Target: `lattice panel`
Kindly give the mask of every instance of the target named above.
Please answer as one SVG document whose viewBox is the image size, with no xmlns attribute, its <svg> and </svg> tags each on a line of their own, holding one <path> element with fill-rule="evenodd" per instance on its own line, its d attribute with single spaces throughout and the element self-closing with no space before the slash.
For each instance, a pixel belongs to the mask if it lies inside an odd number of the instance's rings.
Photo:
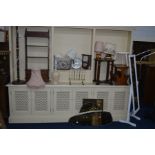
<svg viewBox="0 0 155 155">
<path fill-rule="evenodd" d="M 98 92 L 97 93 L 97 99 L 103 99 L 103 109 L 107 109 L 108 107 L 108 101 L 109 93 L 108 92 L 104 92 L 100 91 Z"/>
<path fill-rule="evenodd" d="M 18 111 L 28 111 L 29 100 L 28 96 L 28 92 L 26 91 L 15 91 L 15 110 Z"/>
<path fill-rule="evenodd" d="M 64 91 L 65 92 L 61 91 L 63 92 L 56 92 L 56 110 L 59 111 L 64 111 L 69 110 L 70 104 L 70 92 Z"/>
<path fill-rule="evenodd" d="M 126 99 L 126 93 L 124 92 L 115 92 L 114 97 L 114 101 L 113 110 L 124 110 L 126 102 L 127 102 Z"/>
<path fill-rule="evenodd" d="M 84 99 L 88 98 L 88 92 L 77 91 L 75 97 L 75 109 L 79 111 L 82 105 L 83 99 Z"/>
<path fill-rule="evenodd" d="M 48 109 L 48 96 L 47 91 L 36 91 L 35 94 L 35 110 L 38 111 L 47 111 Z"/>
</svg>

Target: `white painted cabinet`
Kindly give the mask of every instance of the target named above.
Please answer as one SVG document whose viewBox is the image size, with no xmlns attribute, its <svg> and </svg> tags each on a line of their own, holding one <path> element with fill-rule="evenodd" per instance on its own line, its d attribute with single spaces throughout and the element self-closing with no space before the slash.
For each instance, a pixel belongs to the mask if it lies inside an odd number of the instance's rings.
<svg viewBox="0 0 155 155">
<path fill-rule="evenodd" d="M 49 88 L 43 88 L 41 89 L 31 89 L 31 90 L 29 89 L 31 93 L 32 98 L 31 102 L 32 108 L 32 113 L 39 114 L 50 114 L 48 113 L 52 112 L 53 105 L 51 104 L 51 100 L 53 99 L 51 91 Z"/>
<path fill-rule="evenodd" d="M 111 93 L 111 89 L 107 88 L 94 88 L 93 91 L 93 97 L 99 99 L 103 99 L 103 108 L 105 111 L 109 111 L 110 110 L 110 106 L 109 101 L 110 103 L 110 96 L 111 98 L 110 93 L 111 95 L 110 91 Z"/>
<path fill-rule="evenodd" d="M 53 88 L 54 90 L 53 89 L 54 95 L 54 112 L 68 112 L 72 110 L 72 93 L 71 89 L 67 87 L 68 88 Z"/>
<path fill-rule="evenodd" d="M 9 104 L 10 108 L 10 115 L 14 115 L 19 114 L 17 115 L 29 114 L 27 115 L 31 114 L 32 110 L 31 112 L 31 97 L 32 95 L 30 91 L 25 87 L 12 87 L 10 88 L 9 89 L 9 100 L 10 106 Z"/>
<path fill-rule="evenodd" d="M 127 115 L 127 110 L 129 95 L 129 89 L 127 87 L 121 86 L 120 87 L 118 86 L 113 87 L 107 86 L 108 87 L 100 88 L 93 88 L 94 99 L 95 98 L 100 99 L 104 99 L 104 103 L 103 108 L 104 111 L 107 111 L 111 113 L 114 120 L 126 119 Z"/>
<path fill-rule="evenodd" d="M 75 87 L 72 92 L 73 92 L 73 107 L 74 113 L 79 113 L 80 109 L 81 108 L 83 99 L 92 98 L 93 98 L 92 95 L 92 89 L 91 88 L 87 88 L 86 86 L 86 88 L 83 86 L 79 87 Z"/>
<path fill-rule="evenodd" d="M 52 113 L 53 104 L 51 104 L 52 95 L 51 91 L 52 90 L 48 88 L 36 89 L 31 89 L 29 88 L 25 85 L 21 85 L 17 86 L 9 87 L 9 98 L 10 116 L 10 122 L 31 122 L 31 121 L 35 122 L 35 120 L 38 120 L 37 116 L 44 116 L 48 115 Z M 33 116 L 34 120 L 31 120 Z M 34 117 L 35 115 L 36 117 L 36 118 Z"/>
<path fill-rule="evenodd" d="M 116 86 L 98 85 L 100 86 L 92 85 L 87 85 L 83 86 L 75 85 L 46 85 L 45 88 L 39 89 L 31 89 L 24 85 L 8 85 L 9 89 L 9 96 L 10 112 L 9 123 L 26 123 L 59 122 L 68 122 L 69 118 L 75 115 L 79 114 L 79 111 L 82 105 L 82 100 L 88 98 L 101 99 L 105 100 L 104 101 L 103 111 L 108 111 L 112 114 L 113 120 L 126 119 L 127 115 L 127 109 L 129 94 L 129 86 Z"/>
<path fill-rule="evenodd" d="M 121 52 L 130 53 L 132 45 L 132 27 L 74 27 L 19 27 L 19 45 L 20 79 L 25 81 L 25 29 L 42 31 L 49 30 L 50 35 L 49 60 L 49 77 L 52 82 L 52 74 L 54 71 L 54 56 L 59 55 L 63 57 L 73 48 L 77 53 L 77 57 L 81 57 L 82 54 L 86 54 L 91 55 L 91 66 L 89 70 L 81 69 L 80 71 L 85 78 L 84 85 L 80 85 L 81 81 L 78 81 L 79 85 L 69 85 L 70 72 L 75 71 L 74 69 L 68 70 L 59 70 L 60 78 L 59 85 L 53 85 L 49 83 L 46 84 L 45 88 L 39 89 L 31 89 L 24 85 L 8 85 L 9 89 L 9 93 L 10 115 L 9 121 L 12 123 L 37 122 L 67 122 L 70 117 L 79 113 L 79 111 L 82 105 L 82 100 L 85 98 L 96 98 L 104 99 L 104 110 L 111 112 L 114 120 L 126 119 L 129 90 L 129 86 L 117 86 L 101 85 L 97 86 L 92 84 L 94 76 L 94 59 L 96 54 L 94 51 L 94 46 L 96 41 L 102 41 L 105 43 L 112 43 L 116 45 L 116 52 Z M 16 38 L 15 27 L 10 27 L 10 39 L 13 39 L 10 43 L 11 50 L 10 57 L 11 75 L 11 82 L 17 79 L 16 75 L 17 71 L 16 64 Z M 102 65 L 101 74 L 104 78 L 107 73 L 103 71 L 107 68 Z M 40 56 L 43 56 L 41 51 L 32 50 L 34 55 L 38 51 Z M 45 63 L 37 59 L 37 65 L 42 65 Z M 41 45 L 41 40 L 37 40 L 37 44 Z M 68 83 L 65 85 L 60 85 L 63 83 Z M 29 42 L 33 43 L 33 39 Z"/>
<path fill-rule="evenodd" d="M 127 105 L 129 98 L 129 89 L 121 88 L 117 88 L 117 91 L 113 90 L 112 90 L 113 92 L 113 96 L 111 98 L 111 102 L 113 99 L 112 105 L 111 103 L 110 111 L 115 118 L 117 120 L 121 120 L 119 119 L 125 120 L 127 117 L 127 113 L 128 103 Z"/>
</svg>

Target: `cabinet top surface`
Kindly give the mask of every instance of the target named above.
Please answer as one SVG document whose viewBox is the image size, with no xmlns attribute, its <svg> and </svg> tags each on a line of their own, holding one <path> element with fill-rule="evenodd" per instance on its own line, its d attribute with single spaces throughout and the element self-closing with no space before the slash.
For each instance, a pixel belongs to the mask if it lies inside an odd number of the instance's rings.
<svg viewBox="0 0 155 155">
<path fill-rule="evenodd" d="M 136 27 L 134 26 L 56 26 L 56 28 L 62 28 L 62 27 L 66 28 L 64 27 L 69 28 L 74 28 L 89 29 L 98 29 L 109 30 L 113 30 L 128 31 L 132 31 L 136 29 Z"/>
<path fill-rule="evenodd" d="M 128 85 L 114 85 L 104 84 L 96 85 L 91 83 L 83 84 L 85 85 L 79 84 L 74 84 L 74 83 L 70 85 L 68 83 L 64 83 L 58 84 L 57 85 L 48 83 L 42 88 L 51 88 L 49 87 L 53 88 L 51 87 L 63 88 L 61 87 L 65 88 L 69 88 L 67 87 L 72 88 L 76 88 L 74 87 L 83 88 L 89 88 L 93 87 L 100 88 L 113 88 L 111 87 L 116 88 L 116 87 L 119 88 L 127 88 L 130 86 Z M 11 87 L 27 87 L 27 85 L 17 85 L 9 84 L 6 86 Z M 38 89 L 37 87 L 36 89 Z"/>
</svg>

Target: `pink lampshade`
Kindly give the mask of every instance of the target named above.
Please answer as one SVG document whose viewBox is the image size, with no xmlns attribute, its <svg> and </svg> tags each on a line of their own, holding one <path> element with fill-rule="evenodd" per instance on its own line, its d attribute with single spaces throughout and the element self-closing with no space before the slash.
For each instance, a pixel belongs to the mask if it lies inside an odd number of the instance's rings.
<svg viewBox="0 0 155 155">
<path fill-rule="evenodd" d="M 97 41 L 96 40 L 95 45 L 94 51 L 97 52 L 103 52 L 104 50 L 104 43 L 101 41 Z"/>
<path fill-rule="evenodd" d="M 41 75 L 41 71 L 39 70 L 31 70 L 31 76 L 28 82 L 26 83 L 28 87 L 35 88 L 40 88 L 45 86 L 45 82 L 43 80 Z"/>
</svg>

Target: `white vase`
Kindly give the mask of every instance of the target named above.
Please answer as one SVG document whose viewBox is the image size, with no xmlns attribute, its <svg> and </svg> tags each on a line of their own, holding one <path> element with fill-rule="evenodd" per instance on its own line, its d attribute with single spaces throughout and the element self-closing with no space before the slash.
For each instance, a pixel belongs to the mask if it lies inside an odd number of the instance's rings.
<svg viewBox="0 0 155 155">
<path fill-rule="evenodd" d="M 54 71 L 53 73 L 52 71 L 52 84 L 59 84 L 60 77 L 60 73 L 58 71 Z"/>
</svg>

